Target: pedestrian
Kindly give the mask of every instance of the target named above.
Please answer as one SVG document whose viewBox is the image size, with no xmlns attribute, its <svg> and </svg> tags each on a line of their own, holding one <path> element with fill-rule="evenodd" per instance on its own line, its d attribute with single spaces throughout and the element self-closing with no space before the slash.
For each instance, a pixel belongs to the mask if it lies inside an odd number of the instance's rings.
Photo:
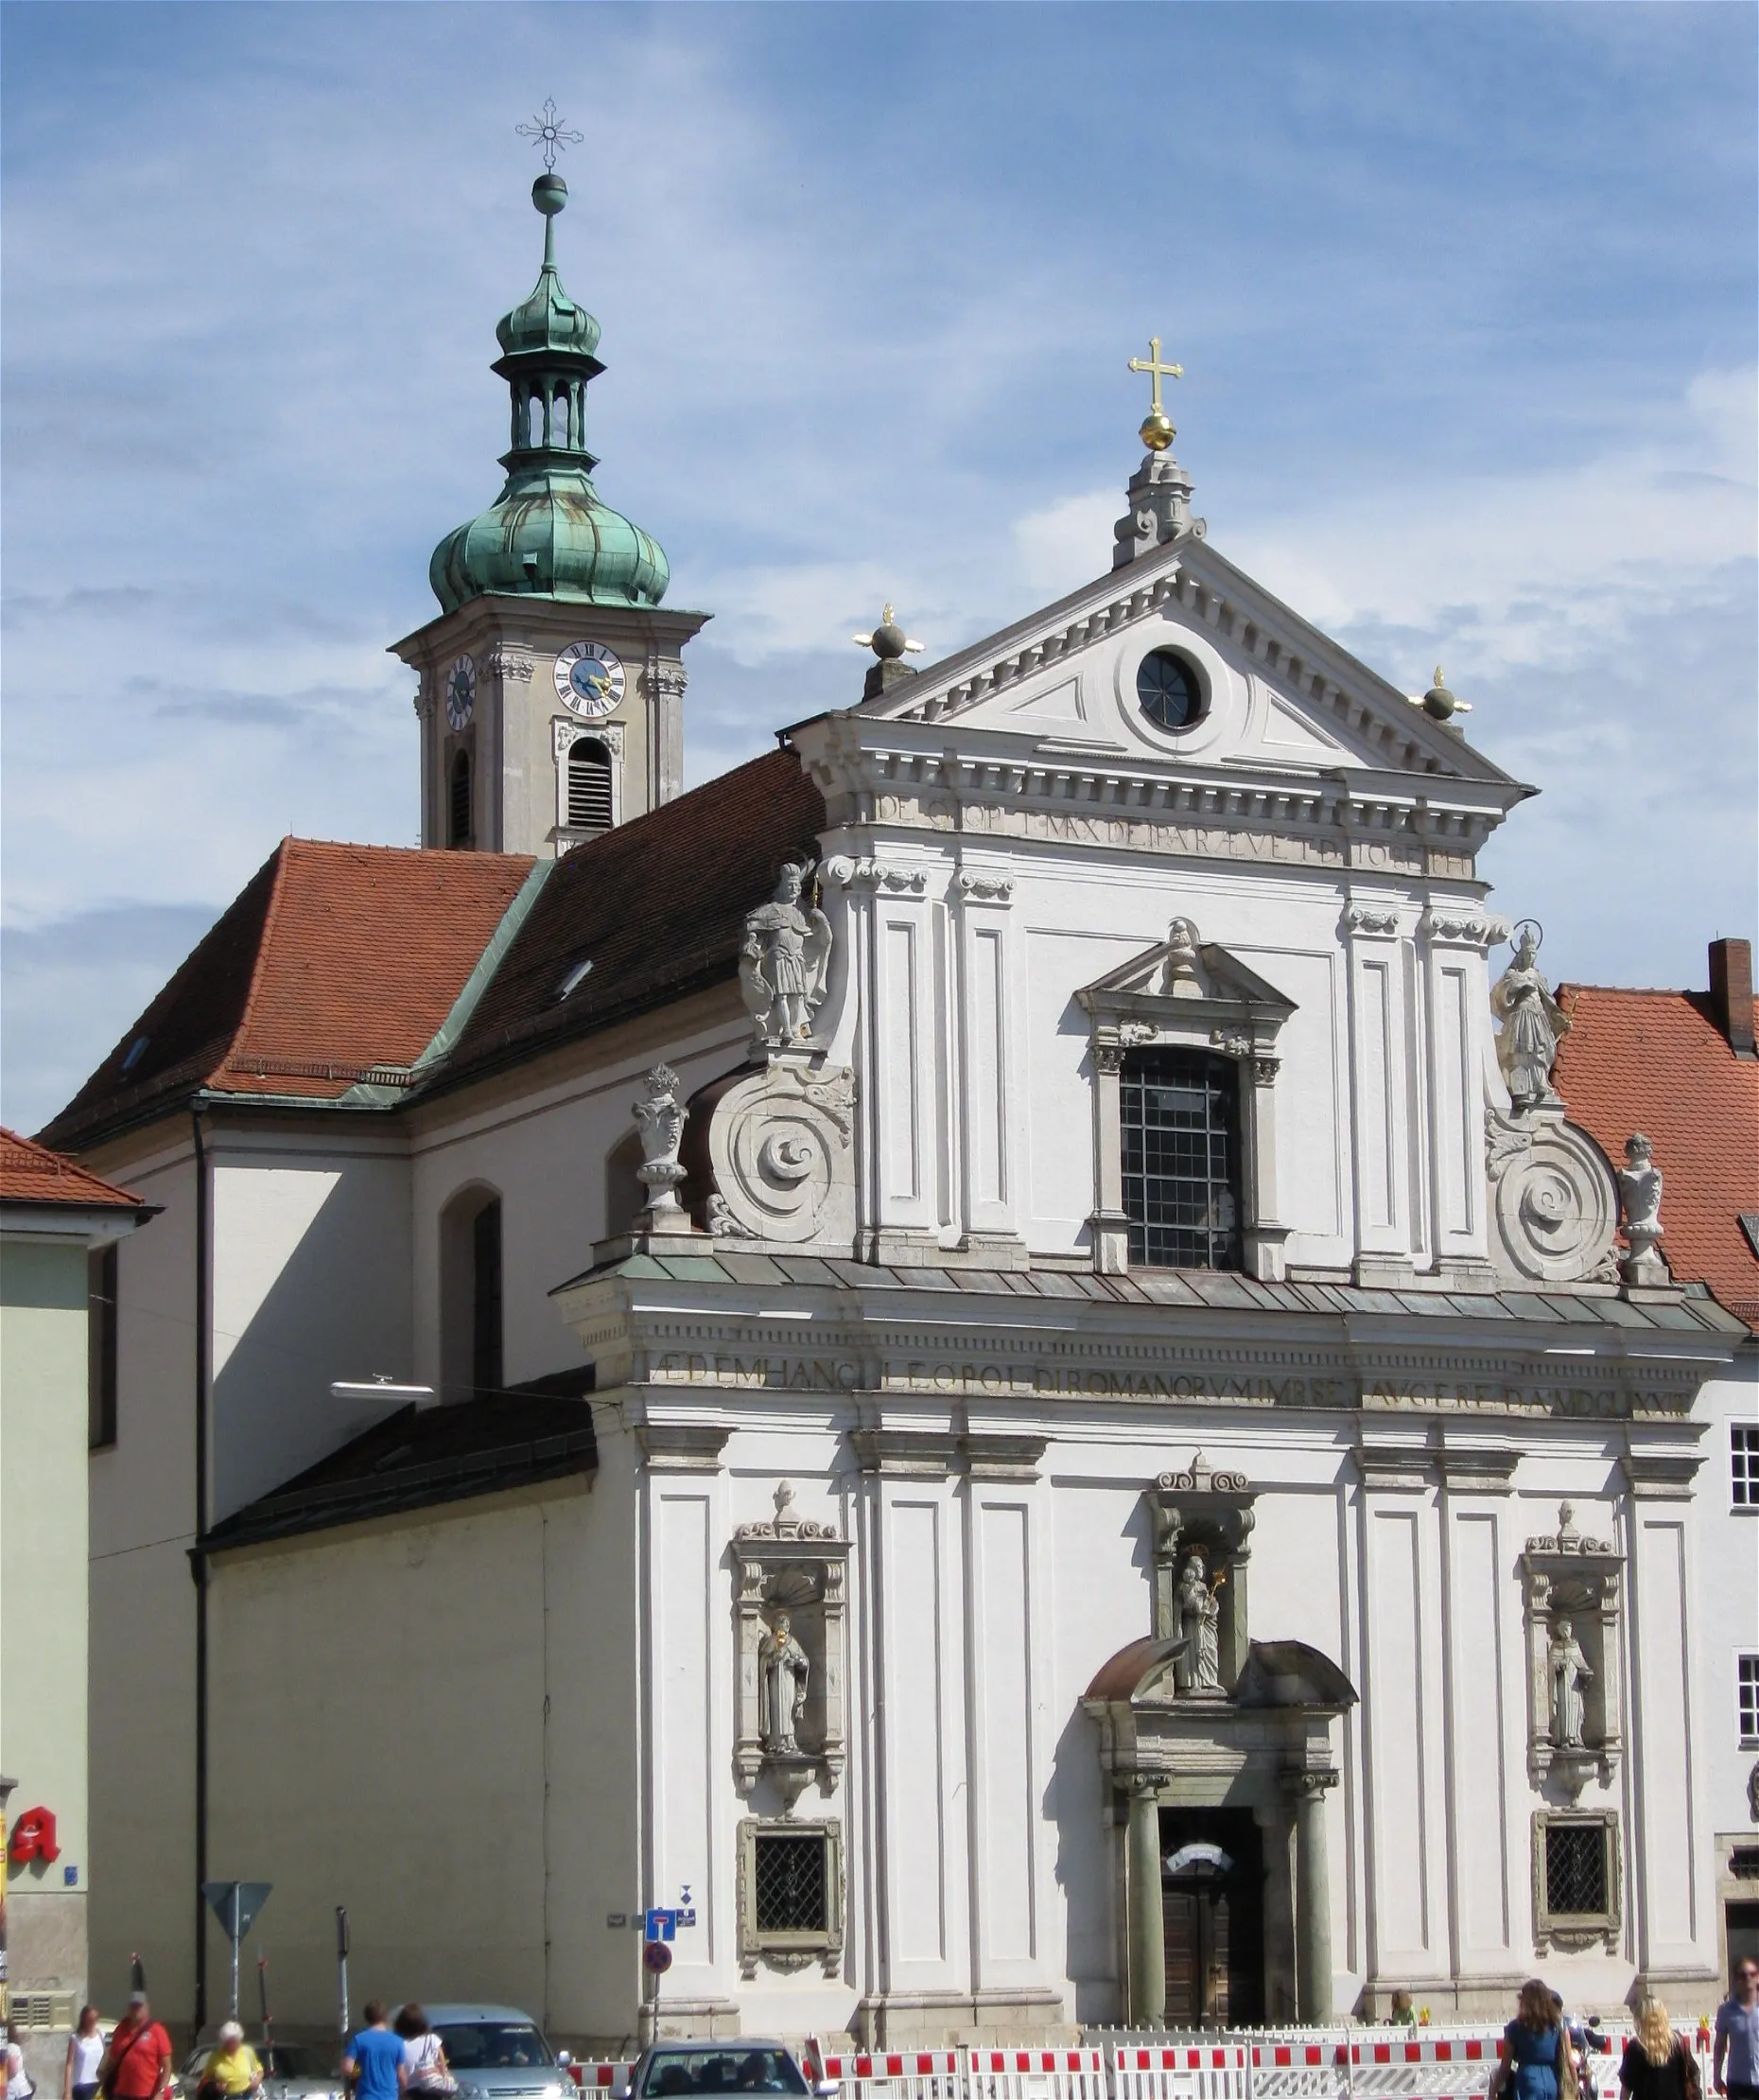
<svg viewBox="0 0 1759 2100">
<path fill-rule="evenodd" d="M 6 2069 L 7 2073 L 6 2100 L 33 2100 L 35 2086 L 26 2070 L 22 2044 L 22 2030 L 15 2021 L 9 2021 L 7 2027 Z"/>
<path fill-rule="evenodd" d="M 432 2030 L 422 2006 L 412 2001 L 401 2008 L 393 2024 L 395 2032 L 403 2040 L 408 2094 L 448 2095 L 457 2093 L 458 2082 L 450 2071 L 442 2038 Z"/>
<path fill-rule="evenodd" d="M 93 2100 L 97 2091 L 98 2073 L 105 2048 L 96 2007 L 87 2004 L 80 2007 L 75 2029 L 69 2040 L 64 2071 L 63 2100 Z"/>
<path fill-rule="evenodd" d="M 154 2020 L 145 1990 L 136 1990 L 131 1995 L 127 2013 L 114 2028 L 99 2068 L 98 2079 L 103 2100 L 158 2100 L 170 2089 L 172 2063 L 171 2044 L 165 2029 Z"/>
<path fill-rule="evenodd" d="M 1700 2087 L 1695 2059 L 1672 2029 L 1664 2004 L 1647 1996 L 1636 2007 L 1633 2037 L 1626 2046 L 1618 2072 L 1623 2100 L 1700 2100 Z"/>
<path fill-rule="evenodd" d="M 1713 2082 L 1715 2092 L 1732 2100 L 1759 2100 L 1759 1962 L 1744 1957 L 1733 1965 L 1731 1994 L 1718 2007 L 1715 2020 Z"/>
<path fill-rule="evenodd" d="M 1540 1979 L 1530 1979 L 1520 1987 L 1516 2016 L 1505 2028 L 1490 2092 L 1499 2100 L 1579 2100 L 1575 2058 L 1554 1992 Z"/>
<path fill-rule="evenodd" d="M 388 2009 L 383 2001 L 370 2000 L 364 2007 L 365 2025 L 350 2041 L 342 2065 L 344 2078 L 354 2100 L 402 2100 L 407 2079 L 402 2040 L 388 2028 Z"/>
<path fill-rule="evenodd" d="M 203 2066 L 197 2088 L 198 2100 L 239 2100 L 261 2090 L 264 2073 L 257 2057 L 244 2039 L 243 2027 L 235 2020 L 228 2020 L 218 2028 L 218 2044 Z"/>
</svg>

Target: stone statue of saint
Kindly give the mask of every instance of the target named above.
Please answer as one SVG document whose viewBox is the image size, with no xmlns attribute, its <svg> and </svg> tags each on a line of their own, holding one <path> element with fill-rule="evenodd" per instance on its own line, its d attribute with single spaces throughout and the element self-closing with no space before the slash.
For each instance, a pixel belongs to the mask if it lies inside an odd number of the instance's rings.
<svg viewBox="0 0 1759 2100">
<path fill-rule="evenodd" d="M 1212 1584 L 1207 1581 L 1203 1558 L 1193 1552 L 1183 1563 L 1174 1602 L 1175 1622 L 1184 1645 L 1182 1654 L 1175 1658 L 1175 1688 L 1181 1691 L 1220 1690 L 1219 1659 L 1219 1604 L 1217 1596 L 1222 1577 Z"/>
<path fill-rule="evenodd" d="M 792 863 L 783 867 L 772 901 L 747 915 L 739 970 L 741 991 L 759 1043 L 795 1043 L 809 1037 L 812 1019 L 826 993 L 831 940 L 830 924 L 822 910 L 802 908 L 800 901 L 809 867 Z"/>
<path fill-rule="evenodd" d="M 1617 1175 L 1628 1255 L 1622 1267 L 1627 1283 L 1666 1283 L 1670 1274 L 1657 1248 L 1663 1232 L 1659 1213 L 1663 1191 L 1663 1173 L 1654 1164 L 1650 1140 L 1636 1132 L 1626 1141 L 1626 1165 Z"/>
<path fill-rule="evenodd" d="M 799 1750 L 794 1731 L 805 1709 L 806 1692 L 810 1668 L 808 1656 L 792 1633 L 790 1614 L 778 1611 L 758 1650 L 759 1682 L 759 1729 L 765 1752 L 791 1754 Z"/>
<path fill-rule="evenodd" d="M 1516 1111 L 1556 1102 L 1550 1080 L 1560 1040 L 1572 1024 L 1553 998 L 1548 982 L 1536 967 L 1539 937 L 1531 925 L 1522 927 L 1514 957 L 1490 992 L 1491 1012 L 1503 1023 L 1496 1043 L 1498 1062 Z"/>
<path fill-rule="evenodd" d="M 1578 1749 L 1583 1746 L 1585 1719 L 1584 1688 L 1594 1676 L 1567 1619 L 1555 1620 L 1548 1654 L 1552 1741 L 1559 1749 Z"/>
</svg>

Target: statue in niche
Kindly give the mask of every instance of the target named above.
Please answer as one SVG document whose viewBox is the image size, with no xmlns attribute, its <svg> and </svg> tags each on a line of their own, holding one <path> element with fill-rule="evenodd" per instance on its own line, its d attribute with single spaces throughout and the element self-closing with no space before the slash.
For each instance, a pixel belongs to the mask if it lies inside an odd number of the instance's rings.
<svg viewBox="0 0 1759 2100">
<path fill-rule="evenodd" d="M 1654 1164 L 1651 1142 L 1642 1133 L 1633 1133 L 1626 1143 L 1626 1164 L 1617 1174 L 1625 1233 L 1630 1252 L 1622 1267 L 1627 1283 L 1667 1282 L 1668 1272 L 1663 1259 L 1657 1250 L 1663 1233 L 1659 1213 L 1663 1182 L 1663 1171 Z"/>
<path fill-rule="evenodd" d="M 778 1610 L 758 1649 L 759 1687 L 759 1730 L 765 1753 L 793 1755 L 800 1749 L 794 1732 L 803 1714 L 810 1668 L 808 1656 L 792 1633 L 790 1614 Z"/>
<path fill-rule="evenodd" d="M 1541 935 L 1529 920 L 1520 927 L 1514 957 L 1490 992 L 1491 1012 L 1504 1024 L 1495 1042 L 1498 1061 L 1513 1105 L 1518 1111 L 1556 1101 L 1550 1078 L 1561 1038 L 1572 1024 L 1552 996 L 1550 985 L 1535 965 Z"/>
<path fill-rule="evenodd" d="M 1581 1749 L 1584 1743 L 1585 1711 L 1584 1689 L 1594 1677 L 1568 1619 L 1560 1619 L 1554 1622 L 1548 1658 L 1551 1697 L 1551 1728 L 1553 1743 L 1559 1749 Z"/>
<path fill-rule="evenodd" d="M 1220 1690 L 1219 1652 L 1219 1592 L 1225 1574 L 1208 1582 L 1202 1556 L 1193 1552 L 1184 1561 L 1175 1597 L 1175 1621 L 1184 1651 L 1175 1661 L 1175 1685 L 1179 1691 Z"/>
<path fill-rule="evenodd" d="M 818 907 L 803 908 L 800 900 L 809 870 L 807 864 L 784 865 L 772 901 L 747 915 L 739 969 L 741 991 L 759 1043 L 796 1043 L 810 1037 L 812 1017 L 826 995 L 831 942 L 829 920 Z"/>
</svg>

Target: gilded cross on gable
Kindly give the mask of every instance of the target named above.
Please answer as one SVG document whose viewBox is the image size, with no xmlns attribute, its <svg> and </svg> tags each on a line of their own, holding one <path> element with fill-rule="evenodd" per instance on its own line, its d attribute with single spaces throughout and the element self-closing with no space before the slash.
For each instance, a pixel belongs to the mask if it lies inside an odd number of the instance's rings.
<svg viewBox="0 0 1759 2100">
<path fill-rule="evenodd" d="M 1160 361 L 1161 339 L 1155 337 L 1150 340 L 1150 359 L 1145 360 L 1132 357 L 1127 368 L 1134 373 L 1145 373 L 1151 376 L 1152 392 L 1151 411 L 1141 426 L 1140 434 L 1149 449 L 1158 451 L 1167 449 L 1176 433 L 1175 428 L 1162 406 L 1160 385 L 1162 377 L 1183 377 L 1183 367 L 1179 364 Z"/>
</svg>

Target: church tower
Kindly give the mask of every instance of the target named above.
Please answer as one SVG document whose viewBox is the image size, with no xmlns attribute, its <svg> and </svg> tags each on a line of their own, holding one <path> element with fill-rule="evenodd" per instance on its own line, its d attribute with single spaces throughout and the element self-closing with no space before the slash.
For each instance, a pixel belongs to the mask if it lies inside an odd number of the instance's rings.
<svg viewBox="0 0 1759 2100">
<path fill-rule="evenodd" d="M 494 506 L 448 534 L 434 551 L 428 574 L 442 615 L 393 646 L 420 678 L 422 845 L 549 856 L 670 799 L 682 789 L 683 646 L 705 624 L 706 614 L 660 610 L 670 569 L 658 543 L 600 500 L 585 438 L 586 387 L 601 373 L 599 323 L 563 289 L 555 260 L 555 219 L 566 202 L 566 184 L 551 166 L 533 184 L 532 202 L 545 220 L 544 262 L 534 291 L 496 324 L 502 355 L 491 368 L 509 384 L 512 445 L 501 460 L 507 481 Z"/>
</svg>

